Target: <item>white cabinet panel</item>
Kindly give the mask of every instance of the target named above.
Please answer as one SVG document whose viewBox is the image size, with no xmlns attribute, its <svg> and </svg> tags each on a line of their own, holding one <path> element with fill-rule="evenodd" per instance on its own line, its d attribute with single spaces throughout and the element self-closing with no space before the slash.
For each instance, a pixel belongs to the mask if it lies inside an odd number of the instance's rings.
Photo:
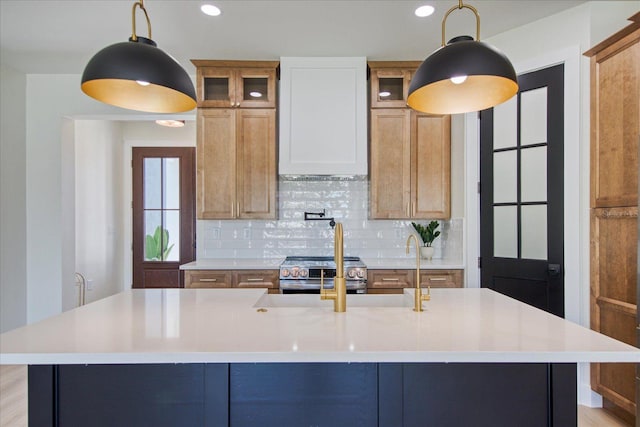
<svg viewBox="0 0 640 427">
<path fill-rule="evenodd" d="M 337 58 L 327 57 L 313 58 L 295 57 L 282 57 L 281 62 L 280 105 L 280 139 L 279 174 L 331 175 L 367 175 L 367 115 L 366 58 L 362 57 Z"/>
</svg>

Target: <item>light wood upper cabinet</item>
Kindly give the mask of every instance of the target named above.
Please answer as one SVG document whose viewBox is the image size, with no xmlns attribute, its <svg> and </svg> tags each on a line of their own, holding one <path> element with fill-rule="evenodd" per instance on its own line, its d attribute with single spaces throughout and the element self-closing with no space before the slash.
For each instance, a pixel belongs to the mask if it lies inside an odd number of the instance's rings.
<svg viewBox="0 0 640 427">
<path fill-rule="evenodd" d="M 199 109 L 198 115 L 197 160 L 197 210 L 199 219 L 232 219 L 237 218 L 250 219 L 271 219 L 276 217 L 275 197 L 276 187 L 275 144 L 275 109 L 234 110 L 230 109 Z"/>
<path fill-rule="evenodd" d="M 597 51 L 597 47 L 589 51 L 594 53 L 591 59 L 591 142 L 591 167 L 592 207 L 637 206 L 638 194 L 638 141 L 640 133 L 640 111 L 639 107 L 640 91 L 640 33 L 635 31 L 607 47 Z"/>
<path fill-rule="evenodd" d="M 369 61 L 371 74 L 370 145 L 370 218 L 375 219 L 448 219 L 450 214 L 451 139 L 450 116 L 433 116 L 419 113 L 405 106 L 410 80 L 421 62 L 415 61 Z M 388 96 L 381 96 L 381 92 L 390 92 Z"/>
<path fill-rule="evenodd" d="M 197 143 L 197 219 L 276 219 L 276 101 L 275 96 L 277 61 L 220 61 L 192 60 L 197 67 L 198 90 Z"/>
<path fill-rule="evenodd" d="M 409 109 L 371 109 L 371 136 L 370 154 L 371 158 L 370 179 L 371 183 L 370 192 L 370 217 L 378 219 L 445 219 L 450 217 L 450 116 L 430 116 L 415 112 Z"/>
<path fill-rule="evenodd" d="M 197 68 L 197 107 L 218 108 L 276 108 L 276 70 L 278 65 L 278 61 L 226 61 L 204 60 L 191 60 Z"/>
</svg>

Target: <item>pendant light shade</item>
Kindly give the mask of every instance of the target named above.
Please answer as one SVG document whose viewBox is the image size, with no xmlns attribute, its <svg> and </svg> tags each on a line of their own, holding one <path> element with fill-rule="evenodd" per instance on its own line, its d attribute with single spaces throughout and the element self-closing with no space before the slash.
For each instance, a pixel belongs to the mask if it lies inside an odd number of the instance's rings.
<svg viewBox="0 0 640 427">
<path fill-rule="evenodd" d="M 151 27 L 147 13 L 141 0 L 133 5 L 133 33 L 128 42 L 116 43 L 101 50 L 91 59 L 85 68 L 82 78 L 81 88 L 84 93 L 104 103 L 128 109 L 157 113 L 173 113 L 189 111 L 196 107 L 195 91 L 190 77 L 177 61 L 157 47 L 155 42 L 151 39 Z M 149 30 L 149 38 L 137 36 L 135 32 L 135 12 L 137 5 L 144 11 Z"/>
<path fill-rule="evenodd" d="M 487 109 L 506 101 L 518 92 L 517 76 L 512 65 L 506 56 L 495 48 L 479 40 L 480 26 L 479 16 L 474 8 L 459 1 L 459 5 L 450 9 L 444 17 L 442 25 L 442 46 L 424 61 L 418 69 L 410 84 L 407 104 L 414 110 L 432 114 L 456 114 Z M 454 9 L 468 8 L 475 12 L 477 23 L 477 33 L 476 40 L 469 36 L 459 36 L 444 44 L 446 18 Z"/>
</svg>

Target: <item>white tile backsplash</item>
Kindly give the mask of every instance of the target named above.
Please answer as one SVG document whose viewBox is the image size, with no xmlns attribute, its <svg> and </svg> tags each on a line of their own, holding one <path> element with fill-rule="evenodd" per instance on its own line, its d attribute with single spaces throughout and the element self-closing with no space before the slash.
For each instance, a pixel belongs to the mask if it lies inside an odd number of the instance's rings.
<svg viewBox="0 0 640 427">
<path fill-rule="evenodd" d="M 406 238 L 414 231 L 409 220 L 368 220 L 369 183 L 366 177 L 335 178 L 319 177 L 311 178 L 281 177 L 279 181 L 279 220 L 197 220 L 197 258 L 277 258 L 293 255 L 333 255 L 333 232 L 328 221 L 304 221 L 304 212 L 320 212 L 325 208 L 327 217 L 334 217 L 337 222 L 342 222 L 345 236 L 345 255 L 359 256 L 363 258 L 405 258 Z M 441 236 L 434 241 L 435 258 L 461 262 L 463 251 L 463 218 L 454 218 L 440 223 Z M 420 224 L 428 221 L 420 219 Z"/>
</svg>

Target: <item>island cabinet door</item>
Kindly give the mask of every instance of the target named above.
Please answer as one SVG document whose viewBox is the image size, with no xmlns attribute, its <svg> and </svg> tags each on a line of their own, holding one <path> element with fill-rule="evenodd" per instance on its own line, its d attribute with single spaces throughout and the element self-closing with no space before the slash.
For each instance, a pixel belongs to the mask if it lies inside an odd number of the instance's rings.
<svg viewBox="0 0 640 427">
<path fill-rule="evenodd" d="M 278 426 L 329 426 L 334 427 L 347 426 L 378 427 L 377 376 L 377 363 L 278 363 L 274 364 L 230 364 L 229 408 L 229 425 L 233 427 Z"/>
<path fill-rule="evenodd" d="M 29 426 L 94 427 L 132 426 L 141 427 L 158 427 L 193 426 L 228 427 L 228 364 L 135 364 L 131 365 L 83 365 L 29 366 Z"/>
</svg>

